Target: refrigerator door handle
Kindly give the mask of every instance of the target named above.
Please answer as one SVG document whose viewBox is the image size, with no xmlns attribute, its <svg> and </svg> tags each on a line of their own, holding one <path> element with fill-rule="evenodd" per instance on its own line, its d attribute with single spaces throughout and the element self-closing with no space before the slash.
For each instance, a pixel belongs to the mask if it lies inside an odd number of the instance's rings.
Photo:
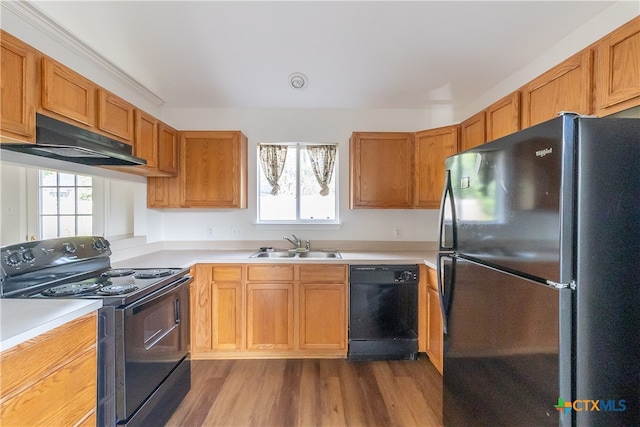
<svg viewBox="0 0 640 427">
<path fill-rule="evenodd" d="M 441 309 L 441 313 L 443 321 L 443 332 L 446 336 L 448 329 L 448 316 L 450 311 L 452 298 L 455 275 L 455 267 L 456 259 L 445 254 L 438 254 L 437 261 L 437 280 L 439 299 Z M 443 268 L 443 262 L 445 258 L 449 258 L 451 262 L 450 274 L 448 278 L 446 275 L 447 270 Z"/>
<path fill-rule="evenodd" d="M 439 230 L 438 243 L 439 251 L 452 251 L 456 249 L 457 245 L 457 238 L 456 219 L 455 206 L 453 196 L 453 192 L 451 180 L 451 172 L 447 168 L 445 175 L 445 182 L 441 200 L 439 216 L 439 225 L 438 232 Z M 452 229 L 451 238 L 451 243 L 447 245 L 446 238 L 444 221 L 445 223 L 445 212 L 448 202 L 451 213 L 451 225 Z"/>
</svg>

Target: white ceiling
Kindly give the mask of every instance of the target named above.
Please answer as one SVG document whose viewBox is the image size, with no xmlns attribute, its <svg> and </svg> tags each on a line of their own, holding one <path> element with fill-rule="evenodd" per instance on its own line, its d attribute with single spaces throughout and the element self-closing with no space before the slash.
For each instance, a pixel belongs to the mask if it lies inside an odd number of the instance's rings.
<svg viewBox="0 0 640 427">
<path fill-rule="evenodd" d="M 75 1 L 69 2 L 48 1 L 31 3 L 163 100 L 168 107 L 237 108 L 394 108 L 422 109 L 440 103 L 463 107 L 541 54 L 590 19 L 612 5 L 614 1 L 497 1 L 407 1 L 276 1 Z M 288 76 L 295 72 L 304 73 L 310 81 L 303 90 L 295 90 L 288 86 Z"/>
</svg>

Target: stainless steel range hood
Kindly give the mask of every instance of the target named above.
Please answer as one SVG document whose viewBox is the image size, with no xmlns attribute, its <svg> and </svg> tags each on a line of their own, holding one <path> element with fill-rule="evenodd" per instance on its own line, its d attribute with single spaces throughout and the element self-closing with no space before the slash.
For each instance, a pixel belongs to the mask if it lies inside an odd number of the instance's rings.
<svg viewBox="0 0 640 427">
<path fill-rule="evenodd" d="M 1 144 L 1 148 L 13 151 L 41 156 L 70 162 L 96 166 L 107 165 L 133 166 L 146 164 L 146 160 L 132 156 L 132 147 L 129 145 L 37 113 L 36 118 L 36 144 Z"/>
</svg>

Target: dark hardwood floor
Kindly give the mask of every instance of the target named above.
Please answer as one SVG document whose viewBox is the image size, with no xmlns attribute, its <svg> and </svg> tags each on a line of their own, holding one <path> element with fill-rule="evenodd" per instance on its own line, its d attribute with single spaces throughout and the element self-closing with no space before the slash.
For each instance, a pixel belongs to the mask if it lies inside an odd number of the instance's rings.
<svg viewBox="0 0 640 427">
<path fill-rule="evenodd" d="M 357 362 L 344 359 L 240 360 L 192 361 L 192 388 L 166 426 L 360 426 L 442 426 L 442 378 L 424 354 L 416 361 L 391 361 Z"/>
</svg>

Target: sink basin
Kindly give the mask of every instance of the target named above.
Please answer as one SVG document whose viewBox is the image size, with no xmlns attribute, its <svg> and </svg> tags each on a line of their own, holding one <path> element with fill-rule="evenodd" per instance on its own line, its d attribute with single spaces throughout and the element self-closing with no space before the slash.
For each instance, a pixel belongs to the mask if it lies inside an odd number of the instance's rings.
<svg viewBox="0 0 640 427">
<path fill-rule="evenodd" d="M 342 257 L 338 251 L 313 251 L 297 252 L 293 250 L 279 250 L 265 251 L 259 250 L 251 255 L 250 258 L 295 258 L 318 259 L 341 259 Z"/>
</svg>

